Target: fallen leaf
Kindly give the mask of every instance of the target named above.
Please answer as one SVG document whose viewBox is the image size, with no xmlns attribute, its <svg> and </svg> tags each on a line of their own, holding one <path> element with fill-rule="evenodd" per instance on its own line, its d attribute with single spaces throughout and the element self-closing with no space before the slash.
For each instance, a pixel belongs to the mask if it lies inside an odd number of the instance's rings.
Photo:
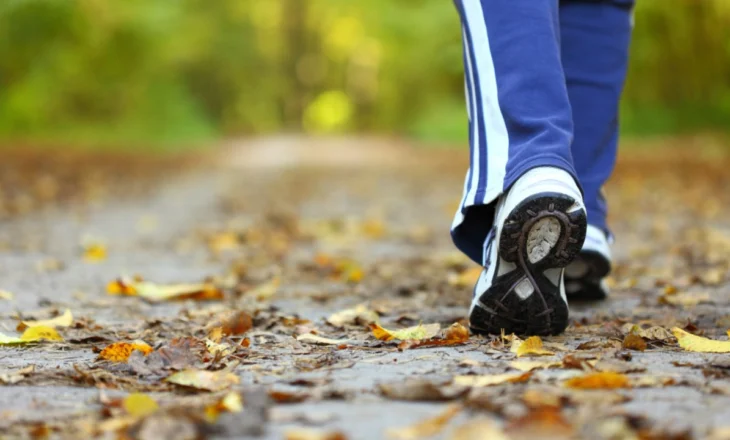
<svg viewBox="0 0 730 440">
<path fill-rule="evenodd" d="M 134 350 L 139 351 L 145 355 L 145 356 L 149 354 L 153 351 L 152 347 L 143 341 L 138 340 L 131 342 L 116 342 L 108 345 L 100 352 L 99 357 L 101 359 L 113 362 L 127 362 L 127 361 Z"/>
<path fill-rule="evenodd" d="M 339 431 L 322 431 L 310 429 L 303 429 L 300 428 L 286 431 L 284 436 L 286 440 L 347 440 L 347 436 L 343 433 Z"/>
<path fill-rule="evenodd" d="M 88 263 L 94 263 L 106 260 L 107 256 L 107 249 L 105 245 L 100 243 L 91 243 L 84 246 L 83 253 L 83 260 Z"/>
<path fill-rule="evenodd" d="M 5 384 L 15 384 L 21 381 L 31 374 L 35 371 L 35 365 L 30 365 L 21 369 L 13 370 L 8 370 L 0 371 L 0 383 Z"/>
<path fill-rule="evenodd" d="M 401 440 L 409 440 L 420 439 L 436 435 L 440 433 L 445 428 L 446 424 L 462 411 L 462 405 L 449 405 L 443 412 L 434 417 L 424 420 L 413 425 L 401 428 L 389 429 L 385 432 L 389 438 Z"/>
<path fill-rule="evenodd" d="M 564 385 L 570 388 L 585 389 L 605 389 L 628 388 L 631 386 L 628 377 L 621 373 L 609 372 L 599 372 L 595 373 L 590 373 L 585 375 L 572 378 L 565 381 Z"/>
<path fill-rule="evenodd" d="M 478 376 L 472 375 L 458 376 L 454 377 L 453 382 L 456 385 L 472 387 L 481 387 L 497 385 L 507 383 L 520 383 L 528 381 L 531 376 L 530 372 L 525 373 L 508 373 Z"/>
<path fill-rule="evenodd" d="M 548 406 L 544 407 L 532 408 L 528 413 L 518 418 L 511 421 L 505 430 L 506 434 L 511 438 L 532 439 L 536 438 L 549 439 L 557 439 L 572 438 L 574 433 L 574 428 L 563 416 L 559 407 Z"/>
<path fill-rule="evenodd" d="M 542 339 L 538 336 L 533 336 L 523 341 L 517 339 L 513 339 L 510 352 L 517 354 L 517 357 L 528 356 L 553 356 L 555 353 L 544 349 Z"/>
<path fill-rule="evenodd" d="M 454 323 L 444 331 L 443 337 L 437 337 L 421 340 L 406 340 L 400 343 L 397 347 L 401 350 L 424 347 L 443 346 L 448 346 L 466 343 L 469 338 L 469 330 L 459 323 Z"/>
<path fill-rule="evenodd" d="M 152 302 L 158 302 L 174 300 L 199 300 L 199 301 L 224 299 L 223 292 L 217 287 L 211 283 L 183 284 L 171 284 L 167 285 L 148 282 L 135 278 L 122 277 L 112 282 L 107 285 L 107 292 L 112 295 L 138 296 Z"/>
<path fill-rule="evenodd" d="M 546 369 L 558 367 L 562 366 L 564 364 L 560 361 L 521 361 L 517 360 L 510 363 L 510 367 L 521 371 L 526 372 L 532 371 L 538 369 Z"/>
<path fill-rule="evenodd" d="M 679 328 L 672 328 L 672 332 L 677 339 L 680 347 L 681 347 L 687 351 L 709 353 L 730 353 L 730 341 L 723 341 L 713 340 L 691 334 Z"/>
<path fill-rule="evenodd" d="M 642 337 L 635 334 L 631 333 L 626 335 L 621 346 L 625 349 L 640 351 L 645 351 L 647 347 L 646 343 Z"/>
<path fill-rule="evenodd" d="M 51 327 L 43 326 L 37 326 L 35 327 L 31 327 L 25 330 L 23 334 L 19 337 L 12 337 L 0 333 L 0 345 L 12 345 L 36 342 L 44 340 L 51 341 L 63 341 L 63 339 L 56 330 Z"/>
<path fill-rule="evenodd" d="M 219 355 L 222 356 L 226 356 L 231 354 L 235 352 L 235 347 L 229 344 L 225 343 L 218 343 L 211 340 L 207 340 L 205 341 L 208 352 L 215 356 Z"/>
<path fill-rule="evenodd" d="M 43 320 L 28 320 L 20 322 L 16 328 L 16 330 L 21 331 L 25 330 L 26 328 L 33 327 L 43 326 L 50 327 L 70 327 L 73 323 L 73 317 L 70 309 L 66 309 L 63 314 L 51 319 Z"/>
<path fill-rule="evenodd" d="M 122 402 L 122 406 L 129 415 L 137 417 L 145 417 L 156 412 L 159 408 L 158 404 L 153 398 L 146 394 L 140 393 L 133 393 L 126 396 Z"/>
<path fill-rule="evenodd" d="M 510 440 L 504 432 L 491 420 L 484 418 L 478 418 L 469 421 L 455 429 L 450 437 L 450 440 Z"/>
<path fill-rule="evenodd" d="M 296 338 L 298 341 L 308 343 L 314 344 L 329 345 L 337 345 L 346 344 L 351 341 L 345 339 L 341 340 L 332 339 L 323 337 L 309 333 L 304 333 Z"/>
<path fill-rule="evenodd" d="M 455 399 L 462 395 L 466 392 L 466 387 L 440 384 L 427 379 L 405 379 L 407 380 L 397 382 L 380 384 L 378 387 L 382 395 L 393 400 L 416 401 L 446 401 Z"/>
<path fill-rule="evenodd" d="M 377 339 L 385 341 L 398 340 L 421 340 L 433 337 L 440 331 L 440 325 L 438 324 L 419 325 L 399 330 L 388 330 L 375 323 L 370 324 L 373 334 Z"/>
<path fill-rule="evenodd" d="M 701 294 L 683 293 L 685 294 L 663 295 L 659 296 L 658 303 L 663 304 L 686 307 L 693 307 L 701 303 L 706 303 L 711 302 L 711 298 L 709 294 L 705 293 Z"/>
<path fill-rule="evenodd" d="M 225 371 L 216 371 L 196 370 L 190 369 L 175 373 L 165 379 L 167 382 L 187 387 L 208 391 L 220 391 L 239 383 L 239 378 L 235 374 Z"/>
<path fill-rule="evenodd" d="M 367 308 L 364 304 L 361 304 L 356 307 L 340 311 L 329 316 L 326 321 L 331 325 L 335 327 L 341 328 L 347 325 L 366 325 L 377 322 L 379 318 L 377 313 Z"/>
<path fill-rule="evenodd" d="M 624 334 L 635 334 L 649 341 L 663 341 L 672 338 L 672 333 L 668 330 L 659 326 L 653 326 L 646 329 L 641 328 L 641 326 L 632 323 L 628 323 L 623 325 L 621 329 Z"/>
<path fill-rule="evenodd" d="M 5 300 L 13 300 L 14 298 L 14 294 L 8 291 L 4 290 L 0 290 L 0 299 Z"/>
<path fill-rule="evenodd" d="M 243 411 L 243 403 L 241 396 L 238 392 L 229 392 L 219 401 L 212 405 L 207 406 L 205 409 L 206 420 L 210 423 L 214 423 L 222 413 L 226 412 L 231 413 L 237 413 Z"/>
</svg>

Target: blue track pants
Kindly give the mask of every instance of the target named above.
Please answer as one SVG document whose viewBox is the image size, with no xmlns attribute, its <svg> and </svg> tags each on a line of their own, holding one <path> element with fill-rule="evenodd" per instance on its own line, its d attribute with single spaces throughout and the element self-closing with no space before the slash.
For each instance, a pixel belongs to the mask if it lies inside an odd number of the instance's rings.
<svg viewBox="0 0 730 440">
<path fill-rule="evenodd" d="M 495 202 L 522 174 L 534 167 L 548 166 L 561 168 L 575 177 L 583 191 L 589 223 L 608 232 L 606 221 L 607 207 L 601 189 L 614 168 L 618 137 L 618 105 L 625 77 L 632 24 L 633 0 L 455 0 L 462 22 L 466 100 L 469 118 L 470 166 L 466 176 L 462 201 L 451 229 L 456 246 L 476 262 L 482 262 L 483 242 L 492 226 Z"/>
</svg>

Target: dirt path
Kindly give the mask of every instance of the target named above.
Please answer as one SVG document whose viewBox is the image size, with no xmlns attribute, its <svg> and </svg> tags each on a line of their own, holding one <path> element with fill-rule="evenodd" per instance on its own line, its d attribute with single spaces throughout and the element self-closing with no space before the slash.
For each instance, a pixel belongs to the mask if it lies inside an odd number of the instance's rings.
<svg viewBox="0 0 730 440">
<path fill-rule="evenodd" d="M 217 168 L 201 169 L 171 178 L 144 197 L 41 212 L 7 222 L 0 228 L 2 289 L 14 293 L 14 300 L 0 300 L 1 333 L 15 336 L 18 319 L 46 319 L 71 309 L 74 326 L 57 328 L 65 341 L 0 347 L 0 420 L 0 436 L 113 437 L 118 429 L 138 438 L 239 437 L 260 433 L 265 438 L 384 438 L 388 429 L 411 425 L 449 410 L 454 417 L 435 430 L 436 438 L 485 438 L 488 429 L 507 432 L 508 438 L 570 437 L 595 438 L 730 438 L 730 362 L 727 354 L 689 353 L 659 330 L 645 337 L 646 351 L 621 348 L 631 322 L 643 329 L 680 327 L 722 341 L 730 324 L 730 291 L 727 273 L 730 262 L 730 178 L 725 175 L 728 157 L 666 154 L 658 161 L 636 155 L 625 157 L 608 192 L 613 205 L 617 263 L 611 299 L 603 303 L 572 305 L 573 323 L 564 336 L 543 339 L 548 356 L 517 358 L 505 339 L 474 337 L 459 345 L 398 350 L 398 342 L 378 341 L 362 321 L 339 328 L 324 322 L 332 314 L 364 303 L 386 329 L 438 322 L 444 328 L 463 319 L 470 295 L 472 265 L 453 251 L 447 231 L 463 180 L 463 153 L 397 149 L 409 164 L 397 167 L 387 149 L 371 154 L 356 144 L 362 161 L 337 162 L 326 150 L 301 152 L 295 141 L 253 168 L 248 160 L 260 145 L 232 149 Z M 195 283 L 211 276 L 223 292 L 223 300 L 150 303 L 136 296 L 108 296 L 107 285 L 121 275 L 137 275 L 158 283 Z M 244 412 L 220 414 L 216 423 L 204 423 L 205 410 L 227 394 L 173 386 L 162 380 L 176 369 L 191 368 L 232 371 L 240 380 L 227 389 L 244 392 Z M 205 342 L 231 309 L 252 315 L 254 328 L 219 340 L 235 348 L 224 356 L 181 353 L 170 342 L 186 336 Z M 99 350 L 112 342 L 142 339 L 160 352 L 170 348 L 174 360 L 158 368 L 139 356 L 120 364 L 97 359 Z M 133 390 L 149 394 L 163 408 L 146 418 L 128 420 L 121 399 Z M 625 388 L 583 390 L 565 386 L 571 380 L 599 371 L 611 385 Z M 91 263 L 83 259 L 83 245 L 103 241 L 108 256 Z M 472 387 L 452 384 L 454 376 L 490 377 L 494 386 Z M 326 346 L 297 340 L 297 336 L 312 334 L 345 342 Z M 305 428 L 332 434 L 328 437 L 295 437 Z M 476 437 L 466 437 L 464 425 L 480 430 Z M 35 369 L 20 376 L 16 371 L 32 365 Z"/>
</svg>

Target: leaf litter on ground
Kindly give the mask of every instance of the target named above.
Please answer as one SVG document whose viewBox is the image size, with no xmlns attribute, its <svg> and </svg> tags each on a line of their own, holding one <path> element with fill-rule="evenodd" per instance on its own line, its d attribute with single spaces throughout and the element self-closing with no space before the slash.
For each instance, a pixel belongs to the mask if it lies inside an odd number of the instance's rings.
<svg viewBox="0 0 730 440">
<path fill-rule="evenodd" d="M 66 309 L 63 314 L 53 318 L 42 320 L 24 320 L 19 323 L 16 328 L 17 331 L 22 331 L 30 327 L 37 327 L 41 326 L 57 328 L 55 327 L 70 327 L 73 323 L 73 317 L 70 309 Z"/>
<path fill-rule="evenodd" d="M 224 295 L 222 290 L 213 283 L 209 282 L 186 284 L 161 284 L 145 281 L 139 277 L 121 277 L 107 284 L 107 291 L 109 295 L 137 296 L 142 298 L 151 302 L 159 302 L 177 300 L 196 300 L 200 301 L 217 300 L 223 299 Z"/>
</svg>

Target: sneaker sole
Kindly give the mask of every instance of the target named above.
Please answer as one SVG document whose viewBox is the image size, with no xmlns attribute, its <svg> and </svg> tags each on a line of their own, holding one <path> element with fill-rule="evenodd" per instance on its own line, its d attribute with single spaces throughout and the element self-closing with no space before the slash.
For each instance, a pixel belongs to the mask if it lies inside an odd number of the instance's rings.
<svg viewBox="0 0 730 440">
<path fill-rule="evenodd" d="M 498 253 L 502 259 L 516 265 L 516 269 L 497 278 L 490 288 L 480 296 L 470 315 L 470 325 L 473 332 L 487 334 L 514 333 L 524 335 L 549 335 L 562 333 L 568 325 L 568 305 L 561 295 L 560 287 L 553 284 L 543 273 L 549 269 L 561 269 L 568 265 L 580 252 L 586 235 L 587 222 L 585 209 L 567 212 L 576 202 L 572 197 L 558 193 L 540 193 L 523 200 L 509 215 L 504 223 L 501 234 Z M 523 289 L 531 287 L 533 291 L 525 293 Z"/>
</svg>

